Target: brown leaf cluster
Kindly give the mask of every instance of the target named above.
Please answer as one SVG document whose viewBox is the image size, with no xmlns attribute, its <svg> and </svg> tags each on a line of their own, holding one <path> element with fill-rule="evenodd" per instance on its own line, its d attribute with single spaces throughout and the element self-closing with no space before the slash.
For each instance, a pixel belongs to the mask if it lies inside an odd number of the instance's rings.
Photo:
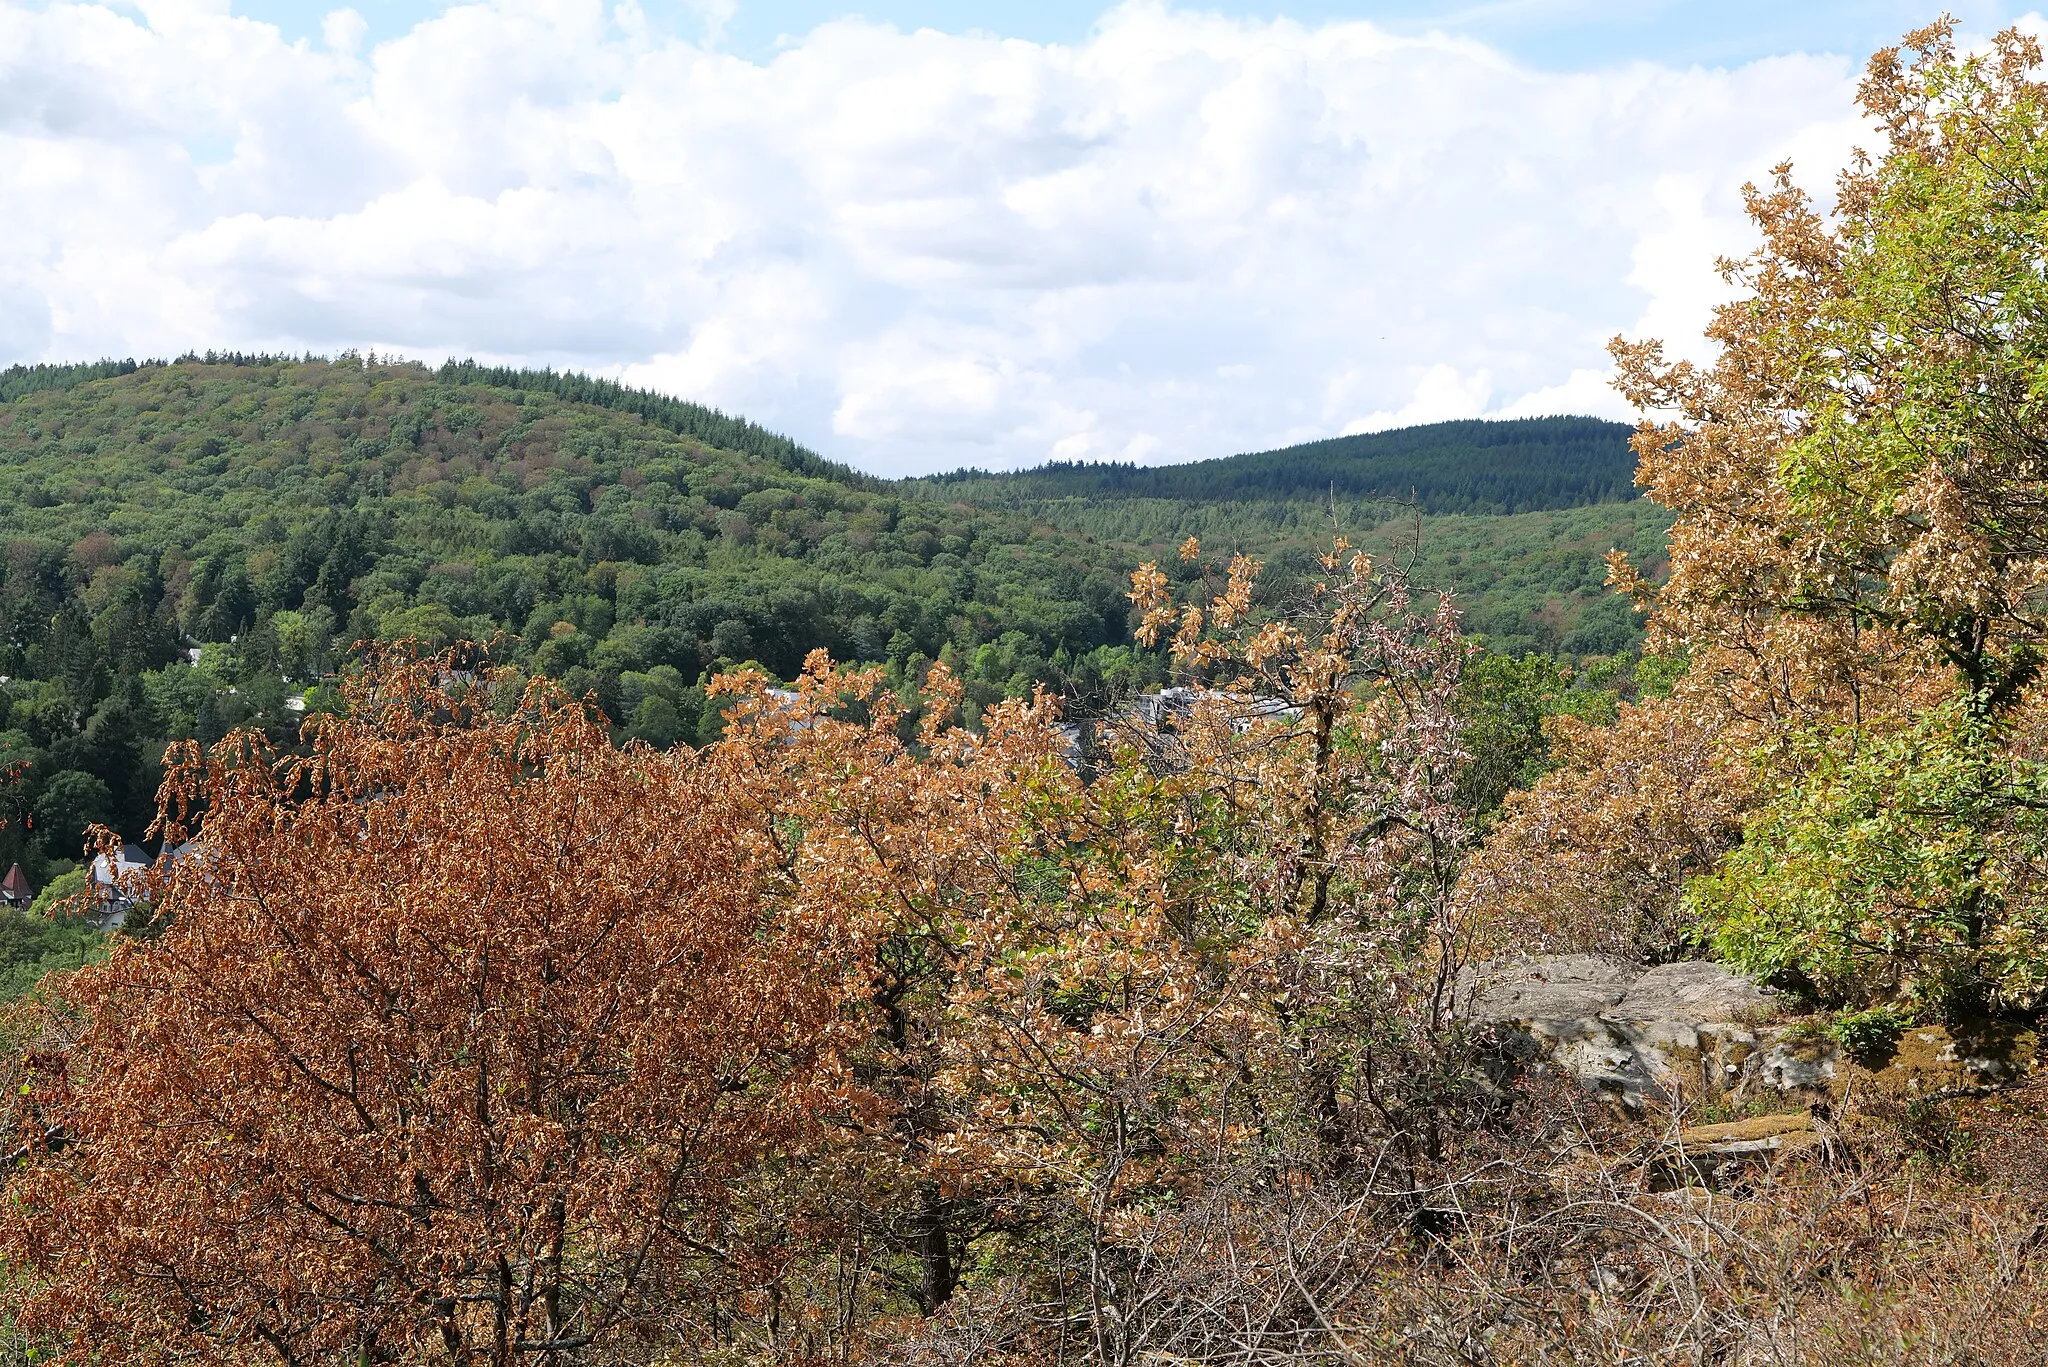
<svg viewBox="0 0 2048 1367">
<path fill-rule="evenodd" d="M 857 947 L 842 921 L 792 902 L 781 850 L 744 816 L 736 772 L 719 757 L 613 750 L 599 721 L 541 688 L 507 699 L 483 684 L 450 690 L 442 661 L 388 667 L 351 686 L 349 717 L 320 721 L 307 758 L 276 757 L 249 735 L 182 757 L 169 780 L 171 837 L 198 821 L 199 843 L 157 888 L 160 935 L 126 942 L 72 980 L 20 1100 L 30 1140 L 0 1222 L 21 1328 L 57 1335 L 80 1360 L 560 1361 L 591 1342 L 650 1334 L 683 1284 L 732 1274 L 724 1241 L 734 1178 L 808 1131 L 811 1113 L 831 1097 L 838 986 Z"/>
</svg>

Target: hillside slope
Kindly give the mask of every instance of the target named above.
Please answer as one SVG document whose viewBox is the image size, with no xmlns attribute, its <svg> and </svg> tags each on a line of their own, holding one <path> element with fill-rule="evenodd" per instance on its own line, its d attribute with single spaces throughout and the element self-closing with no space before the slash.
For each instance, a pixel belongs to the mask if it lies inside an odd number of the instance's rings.
<svg viewBox="0 0 2048 1367">
<path fill-rule="evenodd" d="M 628 661 L 671 664 L 695 677 L 718 626 L 774 670 L 789 673 L 813 644 L 859 658 L 885 658 L 898 632 L 900 651 L 934 654 L 961 632 L 955 617 L 1021 629 L 1048 647 L 1084 651 L 1123 637 L 1122 583 L 1066 538 L 1035 538 L 1013 518 L 901 493 L 746 424 L 716 415 L 726 447 L 619 404 L 549 393 L 530 373 L 518 387 L 474 368 L 371 364 L 340 362 L 185 363 L 29 393 L 0 409 L 0 529 L 54 546 L 87 563 L 148 559 L 175 628 L 202 640 L 224 640 L 266 611 L 326 612 L 334 631 L 545 634 L 560 619 L 604 637 L 617 616 L 645 617 L 651 635 Z"/>
<path fill-rule="evenodd" d="M 138 833 L 147 820 L 163 743 L 253 722 L 289 739 L 301 716 L 290 704 L 332 670 L 357 639 L 502 639 L 503 657 L 594 696 L 626 733 L 661 745 L 715 735 L 721 720 L 700 687 L 707 672 L 751 659 L 788 678 L 814 647 L 914 677 L 924 660 L 945 659 L 966 679 L 971 708 L 1045 684 L 1090 700 L 1161 679 L 1164 658 L 1129 643 L 1128 571 L 1146 557 L 1189 575 L 1168 552 L 1186 535 L 1268 557 L 1267 593 L 1294 593 L 1332 530 L 1330 500 L 975 499 L 962 483 L 875 480 L 736 417 L 583 377 L 448 366 L 234 356 L 0 371 L 0 542 L 0 864 L 67 858 L 89 820 Z M 1422 580 L 1454 589 L 1472 626 L 1499 647 L 1604 654 L 1629 648 L 1638 630 L 1623 604 L 1600 591 L 1600 554 L 1615 543 L 1648 557 L 1661 548 L 1662 513 L 1640 500 L 1499 516 L 1448 515 L 1412 522 L 1367 499 L 1340 508 L 1343 529 L 1367 546 L 1415 557 Z"/>
<path fill-rule="evenodd" d="M 786 678 L 813 647 L 903 670 L 942 654 L 973 674 L 977 703 L 1023 688 L 1054 667 L 1084 680 L 1151 667 L 1129 650 L 1121 553 L 999 513 L 902 493 L 728 418 L 714 432 L 753 451 L 725 450 L 673 428 L 710 413 L 648 408 L 627 391 L 565 399 L 533 375 L 520 386 L 347 357 L 332 362 L 234 358 L 71 377 L 14 374 L 16 397 L 0 407 L 0 766 L 0 864 L 76 852 L 85 823 L 102 819 L 134 835 L 146 824 L 162 742 L 253 722 L 289 738 L 299 719 L 289 704 L 361 638 L 485 639 L 509 633 L 509 658 L 593 695 L 630 733 L 662 745 L 718 729 L 697 682 L 705 671 L 752 659 Z"/>
<path fill-rule="evenodd" d="M 1119 463 L 1056 463 L 1016 473 L 956 472 L 930 481 L 955 496 L 1002 507 L 1070 498 L 1095 501 L 1272 502 L 1384 499 L 1412 501 L 1430 513 L 1515 513 L 1631 500 L 1635 462 L 1626 425 L 1583 416 L 1514 419 L 1453 421 L 1318 441 L 1270 451 L 1175 465 L 1141 466 Z"/>
</svg>

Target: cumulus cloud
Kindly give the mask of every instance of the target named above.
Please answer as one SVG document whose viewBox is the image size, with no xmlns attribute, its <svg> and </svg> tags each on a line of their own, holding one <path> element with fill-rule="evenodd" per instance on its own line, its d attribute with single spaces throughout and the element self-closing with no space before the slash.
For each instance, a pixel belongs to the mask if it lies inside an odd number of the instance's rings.
<svg viewBox="0 0 2048 1367">
<path fill-rule="evenodd" d="M 372 349 L 582 367 L 737 410 L 866 468 L 893 473 L 1060 458 L 1191 459 L 1442 417 L 1619 409 L 1601 348 L 1615 331 L 1693 339 L 1720 290 L 1712 257 L 1746 246 L 1738 186 L 1792 154 L 1821 189 L 1856 138 L 1847 59 L 1785 56 L 1722 71 L 1633 65 L 1587 73 L 1538 72 L 1468 40 L 1398 37 L 1370 24 L 1232 20 L 1137 0 L 1107 14 L 1085 44 L 1056 45 L 833 22 L 756 64 L 717 50 L 731 0 L 698 0 L 690 38 L 657 32 L 634 0 L 501 0 L 455 7 L 366 52 L 356 11 L 328 14 L 321 44 L 294 43 L 210 0 L 141 0 L 134 8 L 0 1 L 0 360 L 167 354 L 189 348 Z"/>
<path fill-rule="evenodd" d="M 323 17 L 322 32 L 324 43 L 337 53 L 352 54 L 357 51 L 368 31 L 368 23 L 359 12 L 350 7 L 329 12 Z"/>
</svg>

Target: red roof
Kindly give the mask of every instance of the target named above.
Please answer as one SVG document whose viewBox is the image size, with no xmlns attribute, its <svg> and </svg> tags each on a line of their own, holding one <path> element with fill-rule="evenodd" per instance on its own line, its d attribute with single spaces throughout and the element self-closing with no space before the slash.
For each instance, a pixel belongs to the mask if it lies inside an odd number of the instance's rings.
<svg viewBox="0 0 2048 1367">
<path fill-rule="evenodd" d="M 34 892 L 19 864 L 14 864 L 0 884 L 0 893 L 10 900 L 19 903 L 26 903 L 33 900 Z"/>
</svg>

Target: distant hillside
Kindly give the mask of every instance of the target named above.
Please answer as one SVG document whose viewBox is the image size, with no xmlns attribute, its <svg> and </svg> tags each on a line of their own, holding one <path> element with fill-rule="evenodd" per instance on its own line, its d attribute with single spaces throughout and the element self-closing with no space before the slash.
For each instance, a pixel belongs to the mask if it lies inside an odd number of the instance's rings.
<svg viewBox="0 0 2048 1367">
<path fill-rule="evenodd" d="M 722 717 L 700 684 L 706 673 L 751 659 L 786 679 L 815 647 L 915 680 L 934 658 L 957 670 L 973 709 L 1043 684 L 1086 703 L 1162 680 L 1165 657 L 1131 643 L 1127 591 L 1133 565 L 1154 558 L 1187 583 L 1197 572 L 1170 555 L 1183 536 L 1265 557 L 1264 600 L 1297 594 L 1332 531 L 1413 563 L 1423 584 L 1452 589 L 1469 626 L 1497 649 L 1603 656 L 1629 650 L 1641 632 L 1626 602 L 1603 590 L 1601 553 L 1619 544 L 1644 564 L 1660 554 L 1668 514 L 1623 495 L 1618 426 L 1581 420 L 1443 426 L 1164 470 L 1058 469 L 1002 478 L 890 481 L 865 476 L 737 416 L 583 376 L 376 360 L 217 355 L 166 362 L 119 361 L 0 370 L 0 870 L 19 859 L 38 885 L 75 855 L 91 821 L 136 834 L 148 824 L 164 743 L 255 723 L 287 742 L 357 639 L 500 639 L 501 658 L 596 698 L 624 734 L 659 745 L 717 735 Z M 1587 503 L 1504 516 L 1469 512 L 1414 518 L 1369 493 L 1406 483 L 1435 508 Z"/>
<path fill-rule="evenodd" d="M 615 634 L 613 673 L 670 665 L 691 680 L 720 659 L 757 658 L 786 677 L 815 646 L 846 658 L 907 659 L 1021 630 L 1040 657 L 1126 642 L 1125 564 L 1081 537 L 1035 538 L 1015 516 L 949 503 L 828 461 L 788 439 L 713 409 L 579 375 L 448 365 L 217 354 L 165 362 L 19 367 L 0 372 L 0 535 L 48 548 L 0 579 L 0 601 L 62 598 L 62 577 L 92 580 L 108 564 L 129 568 L 142 607 L 171 635 L 221 643 L 277 613 L 318 614 L 321 634 L 341 644 L 359 635 L 518 633 L 533 652 L 564 622 L 589 638 L 562 657 L 576 664 Z"/>
<path fill-rule="evenodd" d="M 545 394 L 568 402 L 635 414 L 658 427 L 720 449 L 759 456 L 794 472 L 875 487 L 881 483 L 848 467 L 828 460 L 788 438 L 706 406 L 572 372 L 482 366 L 474 361 L 447 361 L 433 374 L 441 383 Z M 0 404 L 35 392 L 67 390 L 90 381 L 133 374 L 144 365 L 162 367 L 173 363 L 161 361 L 139 363 L 131 359 L 81 364 L 14 365 L 0 372 Z M 323 362 L 325 358 L 210 352 L 179 357 L 178 365 L 262 367 Z"/>
<path fill-rule="evenodd" d="M 1328 439 L 1276 450 L 1176 465 L 1145 466 L 1117 463 L 1059 463 L 1003 475 L 968 469 L 931 480 L 952 496 L 990 505 L 1062 499 L 1162 499 L 1203 503 L 1383 499 L 1414 500 L 1431 513 L 1520 513 L 1633 499 L 1635 459 L 1628 445 L 1630 426 L 1588 417 L 1548 417 L 1500 421 L 1467 420 Z"/>
</svg>

